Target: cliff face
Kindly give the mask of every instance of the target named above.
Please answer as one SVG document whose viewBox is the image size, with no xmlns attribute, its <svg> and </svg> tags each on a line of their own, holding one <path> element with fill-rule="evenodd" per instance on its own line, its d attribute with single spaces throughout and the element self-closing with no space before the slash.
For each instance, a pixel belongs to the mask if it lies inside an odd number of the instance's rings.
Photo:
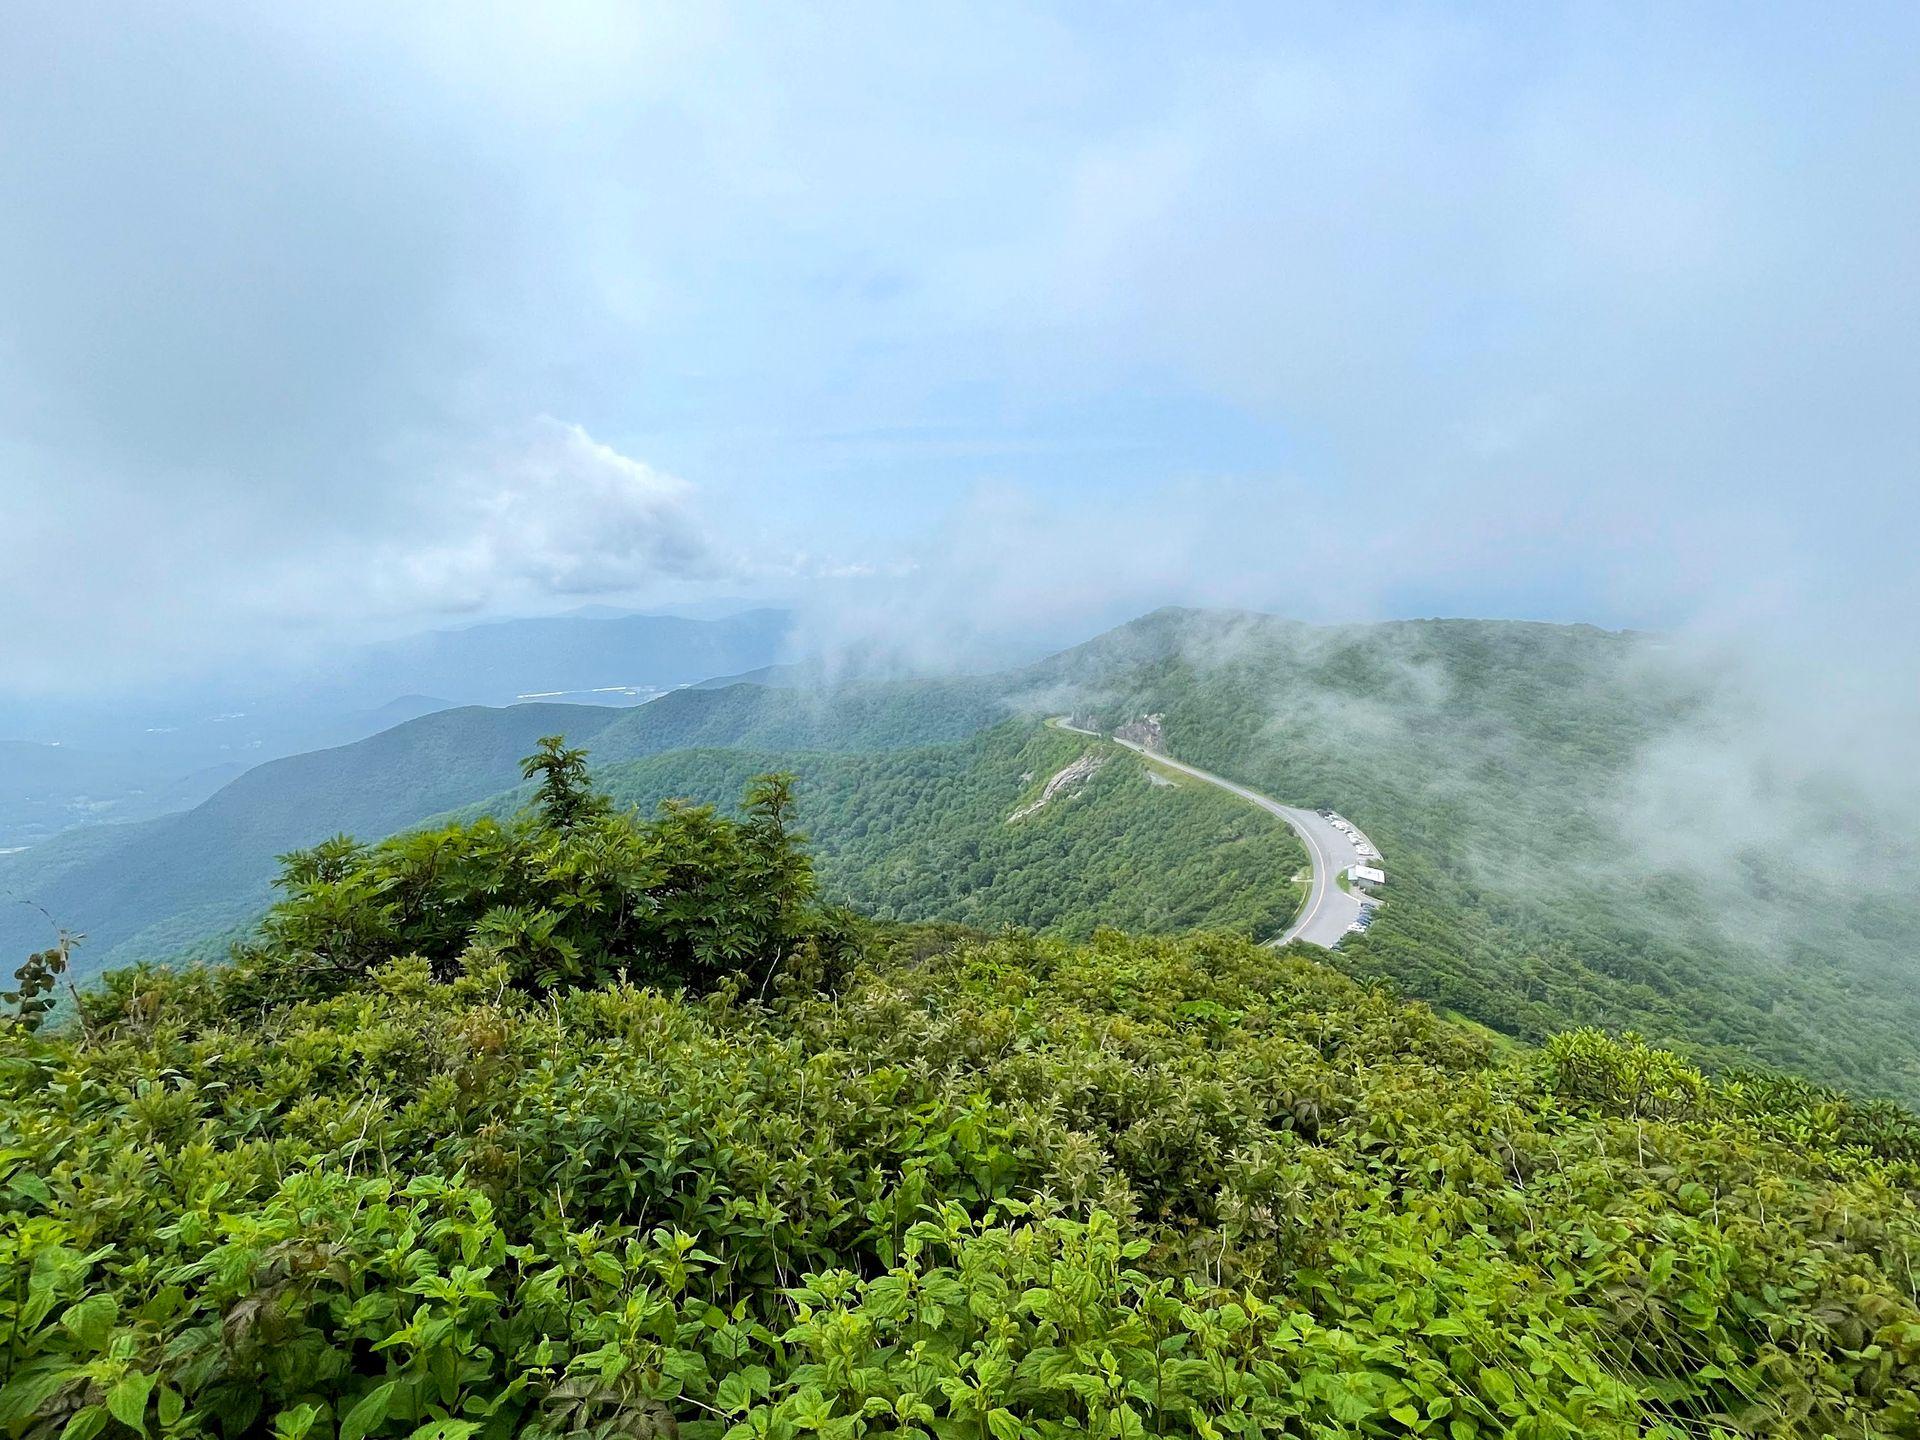
<svg viewBox="0 0 1920 1440">
<path fill-rule="evenodd" d="M 1137 744 L 1150 751 L 1164 752 L 1164 735 L 1162 725 L 1163 717 L 1159 714 L 1148 714 L 1118 727 L 1114 732 L 1116 738 Z"/>
</svg>

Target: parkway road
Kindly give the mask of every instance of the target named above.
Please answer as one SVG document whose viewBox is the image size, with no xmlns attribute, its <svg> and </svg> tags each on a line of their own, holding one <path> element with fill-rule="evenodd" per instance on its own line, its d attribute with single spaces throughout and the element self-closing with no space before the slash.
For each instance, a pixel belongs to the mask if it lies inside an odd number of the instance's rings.
<svg viewBox="0 0 1920 1440">
<path fill-rule="evenodd" d="M 1337 885 L 1336 878 L 1358 860 L 1352 840 L 1317 812 L 1283 804 L 1235 782 L 1118 737 L 1100 737 L 1110 739 L 1152 761 L 1222 789 L 1278 817 L 1298 835 L 1308 850 L 1313 875 L 1307 900 L 1290 926 L 1270 943 L 1280 945 L 1297 939 L 1326 949 L 1336 946 L 1361 911 L 1357 899 Z M 1064 717 L 1051 722 L 1057 726 L 1089 734 L 1097 734 L 1067 724 Z"/>
</svg>

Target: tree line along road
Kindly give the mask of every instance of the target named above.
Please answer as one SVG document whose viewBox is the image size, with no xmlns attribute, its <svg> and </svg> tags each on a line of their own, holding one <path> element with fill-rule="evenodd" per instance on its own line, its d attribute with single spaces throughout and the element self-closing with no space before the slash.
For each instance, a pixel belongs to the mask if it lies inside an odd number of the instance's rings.
<svg viewBox="0 0 1920 1440">
<path fill-rule="evenodd" d="M 1353 842 L 1315 811 L 1284 805 L 1254 790 L 1131 741 L 1070 725 L 1067 717 L 1057 717 L 1049 722 L 1057 727 L 1110 740 L 1153 761 L 1224 790 L 1278 817 L 1297 834 L 1307 848 L 1312 874 L 1308 897 L 1291 925 L 1268 944 L 1283 945 L 1297 939 L 1330 950 L 1341 940 L 1360 913 L 1360 903 L 1335 882 L 1352 861 Z"/>
</svg>

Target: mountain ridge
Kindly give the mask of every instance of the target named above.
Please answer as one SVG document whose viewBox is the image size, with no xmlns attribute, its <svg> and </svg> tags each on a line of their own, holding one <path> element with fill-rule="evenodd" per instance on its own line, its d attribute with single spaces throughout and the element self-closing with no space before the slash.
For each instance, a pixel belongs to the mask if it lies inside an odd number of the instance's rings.
<svg viewBox="0 0 1920 1440">
<path fill-rule="evenodd" d="M 1789 1066 L 1874 1093 L 1920 1096 L 1920 1007 L 1901 978 L 1914 917 L 1895 897 L 1837 915 L 1796 903 L 1795 856 L 1755 857 L 1771 877 L 1764 893 L 1739 880 L 1664 869 L 1638 856 L 1617 821 L 1618 800 L 1650 748 L 1696 722 L 1713 700 L 1709 678 L 1658 660 L 1659 643 L 1640 633 L 1522 621 L 1418 620 L 1323 628 L 1254 613 L 1163 609 L 1043 660 L 992 676 L 849 682 L 809 692 L 743 683 L 680 690 L 639 708 L 558 707 L 537 726 L 503 709 L 484 722 L 427 716 L 362 752 L 346 746 L 287 796 L 247 797 L 301 772 L 276 771 L 202 807 L 163 857 L 91 853 L 61 869 L 55 885 L 25 887 L 29 896 L 81 931 L 90 905 L 118 910 L 91 962 L 133 958 L 105 947 L 144 933 L 150 947 L 179 938 L 137 902 L 168 868 L 199 878 L 172 882 L 176 900 L 218 901 L 236 925 L 265 899 L 269 855 L 350 827 L 370 839 L 512 789 L 532 731 L 569 730 L 603 768 L 669 753 L 683 758 L 656 767 L 666 788 L 677 763 L 692 794 L 707 751 L 862 754 L 959 744 L 1013 714 L 1087 713 L 1108 728 L 1145 713 L 1160 714 L 1174 754 L 1294 806 L 1332 805 L 1362 824 L 1393 860 L 1387 903 L 1370 931 L 1337 951 L 1336 963 L 1523 1039 L 1537 1040 L 1571 1023 L 1641 1029 L 1725 1069 L 1754 1061 Z M 484 766 L 469 764 L 462 742 L 433 738 L 456 722 L 504 728 Z M 894 844 L 922 844 L 912 809 L 854 820 Z M 0 889 L 31 875 L 31 857 L 0 857 Z M 356 772 L 384 746 L 386 769 L 392 784 Z M 33 927 L 21 919 L 1 937 L 16 950 Z M 247 905 L 209 889 L 216 876 L 229 878 Z"/>
</svg>

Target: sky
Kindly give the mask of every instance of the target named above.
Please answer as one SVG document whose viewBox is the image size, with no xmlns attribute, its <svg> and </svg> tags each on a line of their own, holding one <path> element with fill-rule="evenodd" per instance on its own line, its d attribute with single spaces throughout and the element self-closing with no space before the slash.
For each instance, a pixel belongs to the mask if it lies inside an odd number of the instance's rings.
<svg viewBox="0 0 1920 1440">
<path fill-rule="evenodd" d="M 1174 6 L 122 5 L 13 0 L 0 21 L 0 690 L 114 688 L 220 661 L 485 616 L 741 594 L 795 600 L 825 640 L 907 634 L 925 651 L 1041 632 L 1064 640 L 1161 603 L 1252 605 L 1312 620 L 1474 614 L 1795 638 L 1794 658 L 1843 653 L 1883 679 L 1912 680 L 1920 508 L 1920 10 L 1912 6 Z"/>
</svg>

